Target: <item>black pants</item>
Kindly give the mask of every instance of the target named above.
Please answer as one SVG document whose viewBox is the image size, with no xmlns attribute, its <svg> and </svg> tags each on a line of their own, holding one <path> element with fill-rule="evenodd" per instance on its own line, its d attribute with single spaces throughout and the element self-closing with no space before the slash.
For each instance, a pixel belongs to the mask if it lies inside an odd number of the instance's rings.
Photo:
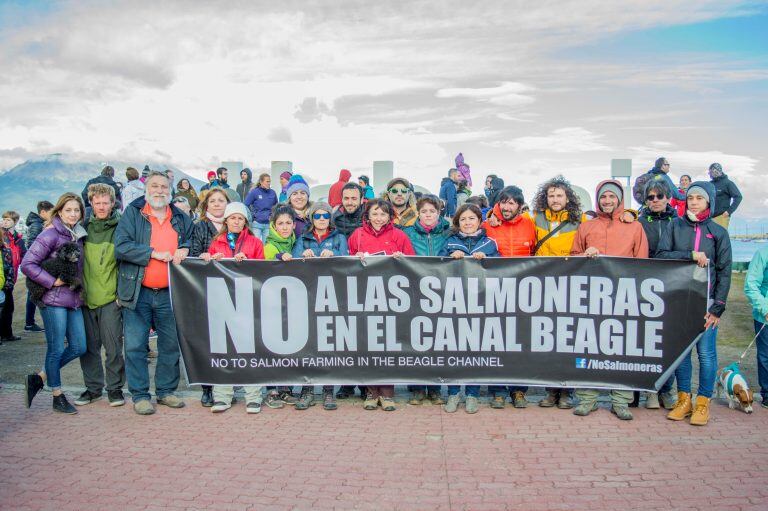
<svg viewBox="0 0 768 511">
<path fill-rule="evenodd" d="M 0 313 L 0 338 L 8 338 L 13 337 L 12 322 L 12 318 L 14 310 L 13 291 L 12 289 L 5 289 L 3 290 L 5 297 L 5 302 Z"/>
</svg>

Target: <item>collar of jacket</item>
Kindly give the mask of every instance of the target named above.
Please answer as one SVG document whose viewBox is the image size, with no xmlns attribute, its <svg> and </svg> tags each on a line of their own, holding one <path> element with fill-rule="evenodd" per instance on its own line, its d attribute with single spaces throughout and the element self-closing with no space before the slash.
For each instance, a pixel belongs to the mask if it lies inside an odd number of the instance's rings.
<svg viewBox="0 0 768 511">
<path fill-rule="evenodd" d="M 552 209 L 546 208 L 544 212 L 546 219 L 550 222 L 559 222 L 561 223 L 569 220 L 569 212 L 565 209 L 562 210 L 556 213 L 551 210 Z"/>
<path fill-rule="evenodd" d="M 667 205 L 664 211 L 658 212 L 652 212 L 648 207 L 643 207 L 641 214 L 650 220 L 662 220 L 677 217 L 676 210 L 668 204 Z"/>
<path fill-rule="evenodd" d="M 522 220 L 524 213 L 520 212 L 513 218 L 509 220 L 505 220 L 502 215 L 499 202 L 493 208 L 493 213 L 502 223 L 502 225 L 509 224 L 514 225 L 518 223 Z"/>
<path fill-rule="evenodd" d="M 394 230 L 394 225 L 392 221 L 391 221 L 384 226 L 378 231 L 375 230 L 370 223 L 371 222 L 366 221 L 363 225 L 364 231 L 371 235 L 375 237 L 379 237 L 389 232 Z"/>
<path fill-rule="evenodd" d="M 451 228 L 451 225 L 444 217 L 440 216 L 437 223 L 429 233 L 430 234 L 440 234 L 445 231 Z M 426 231 L 418 219 L 413 225 L 414 228 L 419 234 L 426 235 L 428 234 Z"/>
</svg>

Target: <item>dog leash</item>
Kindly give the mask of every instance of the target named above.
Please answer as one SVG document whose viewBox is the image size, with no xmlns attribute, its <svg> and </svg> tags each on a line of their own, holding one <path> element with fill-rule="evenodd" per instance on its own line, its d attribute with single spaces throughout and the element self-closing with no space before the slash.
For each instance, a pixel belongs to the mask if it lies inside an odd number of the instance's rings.
<svg viewBox="0 0 768 511">
<path fill-rule="evenodd" d="M 762 326 L 748 346 L 741 355 L 739 359 L 740 361 L 743 360 L 747 353 L 755 342 L 763 330 L 766 326 L 766 323 L 763 323 Z"/>
</svg>

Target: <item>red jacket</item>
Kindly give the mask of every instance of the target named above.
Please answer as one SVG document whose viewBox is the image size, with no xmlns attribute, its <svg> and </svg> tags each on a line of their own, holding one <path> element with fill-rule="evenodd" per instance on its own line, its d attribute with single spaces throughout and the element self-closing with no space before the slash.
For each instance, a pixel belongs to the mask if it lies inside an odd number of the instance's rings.
<svg viewBox="0 0 768 511">
<path fill-rule="evenodd" d="M 535 226 L 531 218 L 528 214 L 520 214 L 511 220 L 507 221 L 504 220 L 498 203 L 493 207 L 493 213 L 501 222 L 500 226 L 492 227 L 485 221 L 482 226 L 486 231 L 487 236 L 497 242 L 498 250 L 502 257 L 524 257 L 531 256 L 536 244 L 536 231 Z"/>
<path fill-rule="evenodd" d="M 329 190 L 328 201 L 329 205 L 334 208 L 341 205 L 342 201 L 342 190 L 344 186 L 349 180 L 351 177 L 351 172 L 346 169 L 342 169 L 339 176 L 339 180 L 331 186 Z"/>
<path fill-rule="evenodd" d="M 679 200 L 671 197 L 670 201 L 670 205 L 675 208 L 679 217 L 684 217 L 686 213 L 687 200 Z M 678 189 L 679 192 L 685 194 L 685 190 L 681 189 Z"/>
<path fill-rule="evenodd" d="M 219 235 L 213 240 L 209 248 L 208 253 L 212 255 L 220 253 L 224 254 L 224 258 L 233 258 L 235 254 L 242 252 L 246 255 L 247 259 L 264 259 L 264 249 L 261 240 L 252 234 L 248 229 L 244 229 L 240 234 L 236 242 L 236 246 L 234 252 L 230 247 L 225 234 Z"/>
<path fill-rule="evenodd" d="M 354 255 L 365 253 L 373 254 L 382 252 L 388 256 L 399 251 L 406 255 L 416 255 L 409 238 L 404 232 L 394 226 L 391 222 L 386 225 L 377 233 L 368 222 L 364 222 L 363 226 L 355 230 L 350 236 L 348 240 L 349 254 Z"/>
</svg>

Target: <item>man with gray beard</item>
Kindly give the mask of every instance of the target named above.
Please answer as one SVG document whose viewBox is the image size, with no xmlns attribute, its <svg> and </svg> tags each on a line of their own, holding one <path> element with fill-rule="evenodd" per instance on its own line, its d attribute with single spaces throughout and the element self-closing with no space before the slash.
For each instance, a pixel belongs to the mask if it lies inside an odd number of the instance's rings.
<svg viewBox="0 0 768 511">
<path fill-rule="evenodd" d="M 117 294 L 118 303 L 123 309 L 123 325 L 127 384 L 132 395 L 134 410 L 139 415 L 149 415 L 155 412 L 149 391 L 149 374 L 147 358 L 149 330 L 154 326 L 158 335 L 158 354 L 155 375 L 155 389 L 158 403 L 173 408 L 183 408 L 184 402 L 174 394 L 180 380 L 179 363 L 180 354 L 174 316 L 172 311 L 168 286 L 168 263 L 179 264 L 188 254 L 194 224 L 189 216 L 170 203 L 171 191 L 168 176 L 164 173 L 150 171 L 145 183 L 146 188 L 144 200 L 136 200 L 127 207 L 118 224 L 115 235 L 115 255 L 120 264 L 118 275 Z"/>
</svg>

